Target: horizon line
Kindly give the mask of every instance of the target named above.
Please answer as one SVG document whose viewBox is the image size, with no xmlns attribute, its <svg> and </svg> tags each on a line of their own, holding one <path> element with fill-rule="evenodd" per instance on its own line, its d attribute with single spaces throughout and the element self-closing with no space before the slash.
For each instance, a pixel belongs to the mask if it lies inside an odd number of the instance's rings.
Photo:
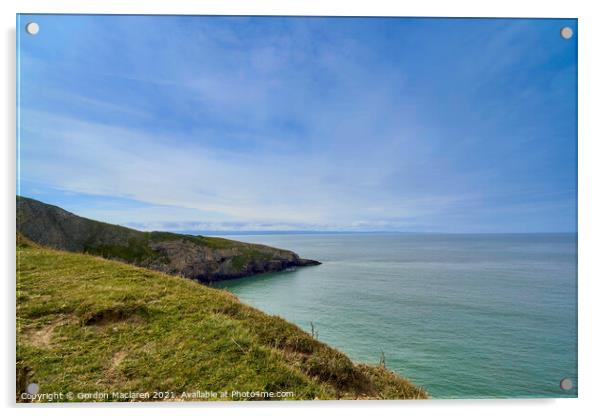
<svg viewBox="0 0 602 416">
<path fill-rule="evenodd" d="M 181 234 L 212 236 L 262 235 L 313 234 L 313 235 L 320 234 L 415 234 L 450 235 L 524 235 L 547 234 L 578 234 L 578 231 L 549 231 L 527 232 L 514 231 L 508 232 L 470 232 L 422 231 L 406 231 L 396 230 L 392 231 L 384 230 L 234 230 L 230 231 L 208 230 L 173 230 L 169 231 L 165 230 L 160 232 L 169 232 Z"/>
</svg>

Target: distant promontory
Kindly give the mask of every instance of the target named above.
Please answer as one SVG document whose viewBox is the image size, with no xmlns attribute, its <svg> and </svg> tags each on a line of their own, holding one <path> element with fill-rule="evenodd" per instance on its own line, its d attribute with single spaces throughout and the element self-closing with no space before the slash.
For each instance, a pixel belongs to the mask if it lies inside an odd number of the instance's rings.
<svg viewBox="0 0 602 416">
<path fill-rule="evenodd" d="M 277 272 L 292 268 L 321 264 L 315 260 L 302 259 L 292 251 L 256 244 L 245 243 L 223 238 L 188 235 L 168 232 L 144 232 L 125 227 L 97 221 L 81 217 L 57 207 L 29 198 L 17 196 L 17 231 L 23 236 L 41 245 L 62 250 L 92 254 L 171 274 L 179 275 L 205 283 L 248 276 L 268 272 Z"/>
</svg>

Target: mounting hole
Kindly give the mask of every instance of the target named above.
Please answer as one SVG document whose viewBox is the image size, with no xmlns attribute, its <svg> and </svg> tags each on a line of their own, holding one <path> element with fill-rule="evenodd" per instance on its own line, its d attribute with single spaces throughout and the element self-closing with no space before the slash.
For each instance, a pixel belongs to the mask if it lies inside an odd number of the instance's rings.
<svg viewBox="0 0 602 416">
<path fill-rule="evenodd" d="M 39 32 L 40 28 L 39 24 L 35 22 L 30 22 L 26 24 L 25 28 L 27 33 L 31 35 L 35 35 Z"/>
<path fill-rule="evenodd" d="M 568 27 L 563 27 L 560 32 L 561 37 L 567 40 L 572 38 L 573 36 L 573 32 L 572 28 Z"/>
<path fill-rule="evenodd" d="M 573 387 L 573 383 L 571 379 L 569 378 L 563 378 L 560 382 L 560 387 L 562 390 L 567 391 L 571 390 Z"/>
<path fill-rule="evenodd" d="M 36 383 L 30 383 L 26 388 L 27 393 L 34 395 L 38 393 L 39 391 L 39 385 Z"/>
</svg>

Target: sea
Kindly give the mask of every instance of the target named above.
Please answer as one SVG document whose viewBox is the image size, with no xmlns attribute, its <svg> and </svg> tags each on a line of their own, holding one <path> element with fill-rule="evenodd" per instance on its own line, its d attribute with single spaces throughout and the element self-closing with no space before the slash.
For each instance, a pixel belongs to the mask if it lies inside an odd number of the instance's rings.
<svg viewBox="0 0 602 416">
<path fill-rule="evenodd" d="M 215 285 L 235 293 L 242 301 L 267 313 L 280 316 L 308 331 L 314 326 L 318 339 L 344 352 L 354 361 L 378 364 L 382 357 L 387 368 L 423 387 L 432 398 L 509 398 L 576 397 L 578 390 L 577 357 L 577 234 L 448 234 L 350 233 L 346 234 L 292 234 L 227 236 L 233 239 L 293 250 L 302 257 L 321 261 L 322 265 L 222 282 Z M 560 387 L 561 379 L 571 379 L 572 389 L 564 390 Z"/>
</svg>

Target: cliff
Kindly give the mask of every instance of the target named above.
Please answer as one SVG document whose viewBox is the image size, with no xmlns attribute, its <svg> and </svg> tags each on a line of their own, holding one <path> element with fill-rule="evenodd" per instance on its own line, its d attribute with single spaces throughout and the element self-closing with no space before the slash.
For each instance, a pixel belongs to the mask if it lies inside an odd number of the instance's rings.
<svg viewBox="0 0 602 416">
<path fill-rule="evenodd" d="M 58 207 L 29 198 L 17 196 L 17 231 L 25 237 L 43 246 L 69 251 L 92 254 L 171 274 L 179 275 L 206 283 L 220 280 L 244 277 L 261 273 L 282 271 L 290 268 L 321 264 L 317 261 L 300 258 L 295 252 L 261 245 L 245 243 L 222 238 L 187 235 L 167 232 L 144 232 L 125 227 L 105 223 L 77 216 Z"/>
<path fill-rule="evenodd" d="M 354 363 L 344 354 L 319 341 L 298 327 L 276 316 L 270 316 L 244 304 L 228 292 L 195 283 L 188 280 L 93 256 L 43 248 L 19 236 L 17 249 L 17 401 L 30 401 L 24 394 L 28 383 L 38 383 L 41 394 L 64 393 L 57 401 L 246 400 L 250 399 L 293 400 L 370 398 L 377 399 L 418 399 L 428 397 L 423 390 L 381 366 Z M 194 397 L 196 391 L 229 392 L 227 397 Z M 287 395 L 268 397 L 245 396 L 245 392 L 286 392 Z M 112 395 L 135 391 L 139 397 Z"/>
</svg>

